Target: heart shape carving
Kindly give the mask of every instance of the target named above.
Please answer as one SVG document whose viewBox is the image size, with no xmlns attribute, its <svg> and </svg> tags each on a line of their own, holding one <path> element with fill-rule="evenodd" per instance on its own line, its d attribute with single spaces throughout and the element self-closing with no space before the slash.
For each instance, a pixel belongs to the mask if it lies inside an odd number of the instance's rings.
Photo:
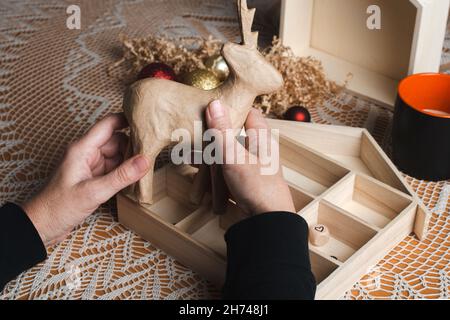
<svg viewBox="0 0 450 320">
<path fill-rule="evenodd" d="M 316 225 L 315 230 L 321 233 L 324 231 L 325 227 L 322 225 L 321 226 L 317 226 Z"/>
</svg>

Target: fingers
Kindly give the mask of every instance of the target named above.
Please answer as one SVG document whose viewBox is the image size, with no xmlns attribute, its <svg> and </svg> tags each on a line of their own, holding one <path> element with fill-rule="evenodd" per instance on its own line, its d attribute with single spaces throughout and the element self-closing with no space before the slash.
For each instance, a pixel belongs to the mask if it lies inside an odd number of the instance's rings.
<svg viewBox="0 0 450 320">
<path fill-rule="evenodd" d="M 246 147 L 251 154 L 258 156 L 259 159 L 263 158 L 266 162 L 268 154 L 272 155 L 271 152 L 273 152 L 276 157 L 277 148 L 276 143 L 273 138 L 271 129 L 266 119 L 260 111 L 255 109 L 252 109 L 249 114 L 245 124 L 246 134 L 247 132 L 246 143 Z"/>
<path fill-rule="evenodd" d="M 268 132 L 268 125 L 266 120 L 263 116 L 260 110 L 254 109 L 252 108 L 248 116 L 245 124 L 246 134 L 247 134 L 245 143 L 248 150 L 251 154 L 258 155 L 258 148 L 260 141 L 258 140 L 260 135 L 262 131 Z"/>
<path fill-rule="evenodd" d="M 124 157 L 127 149 L 128 143 L 128 139 L 127 135 L 121 132 L 116 132 L 107 143 L 100 148 L 102 155 L 106 158 L 113 158 L 117 156 L 118 155 L 122 155 L 120 156 Z"/>
<path fill-rule="evenodd" d="M 126 153 L 128 145 L 128 137 L 123 133 L 117 131 L 112 137 L 106 144 L 99 149 L 101 156 L 97 156 L 98 152 L 95 152 L 96 156 L 90 158 L 89 165 L 92 171 L 92 175 L 95 177 L 106 174 L 113 170 L 121 164 L 125 158 Z"/>
<path fill-rule="evenodd" d="M 124 159 L 122 155 L 118 154 L 115 157 L 102 159 L 100 163 L 94 168 L 92 170 L 92 176 L 95 177 L 102 176 L 106 174 L 107 174 L 115 169 L 122 163 Z"/>
<path fill-rule="evenodd" d="M 100 205 L 108 200 L 121 190 L 138 181 L 146 175 L 150 168 L 149 160 L 144 155 L 139 155 L 126 161 L 118 167 L 109 173 L 107 175 L 89 180 L 85 182 L 80 186 L 82 195 L 86 195 L 86 197 L 93 199 L 96 205 Z"/>
<path fill-rule="evenodd" d="M 245 128 L 246 130 L 251 129 L 269 129 L 269 126 L 266 119 L 265 119 L 260 110 L 259 110 L 252 108 L 248 116 L 245 124 Z"/>
<path fill-rule="evenodd" d="M 123 129 L 129 126 L 123 113 L 119 113 L 117 114 L 112 114 L 107 116 L 92 127 L 82 139 L 81 137 L 80 143 L 88 146 L 93 147 L 99 148 L 105 145 L 112 137 L 115 131 Z"/>
<path fill-rule="evenodd" d="M 118 155 L 112 158 L 105 159 L 104 173 L 102 174 L 107 174 L 119 167 L 120 165 L 124 160 L 123 156 L 122 155 Z"/>
</svg>

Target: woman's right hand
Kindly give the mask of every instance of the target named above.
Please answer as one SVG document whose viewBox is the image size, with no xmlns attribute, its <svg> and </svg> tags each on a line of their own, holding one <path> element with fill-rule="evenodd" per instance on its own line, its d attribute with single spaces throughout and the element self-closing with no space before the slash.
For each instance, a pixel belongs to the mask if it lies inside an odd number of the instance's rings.
<svg viewBox="0 0 450 320">
<path fill-rule="evenodd" d="M 267 170 L 264 170 L 262 163 L 266 164 L 267 157 L 263 153 L 253 154 L 235 139 L 226 139 L 226 131 L 232 128 L 230 117 L 228 109 L 221 104 L 217 99 L 209 105 L 206 111 L 206 120 L 209 128 L 218 130 L 221 137 L 221 145 L 225 159 L 224 158 L 223 172 L 227 185 L 233 198 L 237 204 L 246 214 L 253 215 L 270 212 L 278 211 L 295 212 L 294 203 L 289 188 L 282 175 L 279 163 L 279 147 L 271 135 L 269 125 L 259 110 L 251 109 L 244 127 L 247 131 L 251 129 L 256 130 L 257 135 L 248 135 L 248 145 L 253 146 L 258 146 L 258 151 L 261 151 L 261 140 L 266 141 L 270 146 L 270 160 L 275 161 L 276 167 L 271 174 L 267 174 Z M 227 154 L 226 150 L 234 148 L 235 159 L 227 159 Z M 246 159 L 245 164 L 236 164 L 235 158 Z M 267 135 L 267 139 L 258 139 L 258 135 L 264 134 Z"/>
</svg>

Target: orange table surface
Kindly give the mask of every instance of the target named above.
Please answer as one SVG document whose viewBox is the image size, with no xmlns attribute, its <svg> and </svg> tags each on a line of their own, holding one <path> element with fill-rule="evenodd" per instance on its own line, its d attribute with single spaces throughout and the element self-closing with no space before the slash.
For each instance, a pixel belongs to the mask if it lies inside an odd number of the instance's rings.
<svg viewBox="0 0 450 320">
<path fill-rule="evenodd" d="M 157 33 L 173 37 L 204 37 L 210 34 L 222 40 L 237 39 L 239 33 L 233 3 L 229 1 L 201 0 L 174 1 L 128 0 L 79 1 L 82 12 L 82 30 L 70 30 L 66 28 L 66 9 L 69 4 L 64 1 L 0 1 L 0 201 L 23 201 L 35 193 L 56 166 L 67 144 L 83 134 L 94 122 L 110 112 L 120 112 L 124 85 L 120 80 L 107 75 L 107 68 L 120 57 L 119 32 L 133 37 Z M 219 290 L 160 250 L 117 223 L 115 204 L 113 199 L 90 217 L 63 242 L 49 250 L 47 260 L 11 281 L 0 295 L 0 299 L 189 299 L 219 297 Z M 406 238 L 347 293 L 343 299 L 405 299 L 450 298 L 450 182 L 432 183 L 405 177 L 432 213 L 429 235 L 421 243 L 412 235 Z M 375 102 L 345 93 L 311 109 L 313 120 L 318 123 L 365 127 L 371 132 L 383 148 L 389 153 L 393 113 Z M 450 73 L 450 27 L 442 57 L 442 70 Z"/>
</svg>

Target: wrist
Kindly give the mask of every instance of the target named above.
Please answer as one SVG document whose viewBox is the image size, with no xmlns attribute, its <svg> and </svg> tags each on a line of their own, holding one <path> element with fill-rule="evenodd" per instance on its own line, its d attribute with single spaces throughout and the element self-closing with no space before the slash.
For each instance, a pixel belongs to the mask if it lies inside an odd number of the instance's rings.
<svg viewBox="0 0 450 320">
<path fill-rule="evenodd" d="M 39 235 L 45 247 L 52 245 L 52 240 L 48 233 L 49 227 L 49 214 L 48 205 L 43 201 L 38 198 L 40 197 L 36 197 L 26 202 L 21 206 L 24 211 L 33 224 Z"/>
<path fill-rule="evenodd" d="M 278 212 L 283 212 L 295 214 L 296 211 L 295 210 L 294 206 L 286 205 L 275 206 L 271 205 L 272 206 L 264 206 L 258 207 L 254 209 L 252 215 L 254 216 L 263 214 L 267 213 Z"/>
</svg>

